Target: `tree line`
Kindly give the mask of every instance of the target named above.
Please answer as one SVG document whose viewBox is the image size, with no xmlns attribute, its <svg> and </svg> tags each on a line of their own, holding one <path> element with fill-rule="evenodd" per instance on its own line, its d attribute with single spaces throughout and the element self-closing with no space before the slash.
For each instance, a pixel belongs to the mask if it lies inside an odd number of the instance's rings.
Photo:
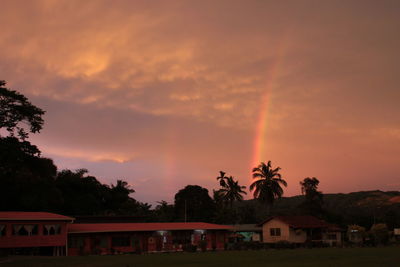
<svg viewBox="0 0 400 267">
<path fill-rule="evenodd" d="M 29 135 L 38 133 L 43 129 L 45 111 L 34 105 L 23 95 L 16 91 L 6 88 L 5 80 L 0 82 L 0 210 L 49 211 L 69 215 L 134 215 L 150 221 L 203 221 L 225 223 L 254 223 L 259 219 L 255 214 L 270 215 L 271 208 L 276 200 L 282 197 L 287 183 L 280 174 L 281 167 L 272 167 L 271 161 L 261 163 L 252 170 L 253 180 L 249 188 L 260 205 L 251 207 L 239 204 L 246 194 L 246 187 L 239 184 L 238 180 L 222 171 L 217 178 L 220 188 L 214 191 L 211 198 L 207 189 L 197 185 L 189 185 L 177 192 L 174 199 L 174 204 L 169 204 L 165 201 L 160 201 L 154 209 L 147 203 L 143 203 L 134 199 L 131 194 L 135 192 L 123 179 L 117 180 L 116 184 L 109 185 L 100 183 L 96 177 L 89 175 L 86 169 L 58 171 L 52 159 L 42 157 L 39 148 L 29 142 Z M 319 180 L 314 177 L 305 179 L 299 183 L 306 198 L 298 207 L 303 213 L 319 216 L 323 214 L 323 195 L 318 189 Z"/>
</svg>

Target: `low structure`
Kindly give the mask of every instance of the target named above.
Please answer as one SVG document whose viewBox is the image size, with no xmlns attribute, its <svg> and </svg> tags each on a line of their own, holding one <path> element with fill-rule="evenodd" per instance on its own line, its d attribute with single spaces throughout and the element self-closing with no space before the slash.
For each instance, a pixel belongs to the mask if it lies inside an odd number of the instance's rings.
<svg viewBox="0 0 400 267">
<path fill-rule="evenodd" d="M 73 224 L 69 226 L 69 234 L 68 247 L 69 255 L 106 254 L 152 252 L 175 251 L 181 251 L 187 248 L 201 250 L 223 250 L 228 234 L 229 226 L 205 223 L 198 223 L 190 222 L 188 223 L 110 223 L 88 224 Z"/>
<path fill-rule="evenodd" d="M 367 236 L 365 228 L 357 225 L 350 225 L 348 226 L 347 237 L 349 242 L 356 245 L 361 245 L 364 243 Z"/>
<path fill-rule="evenodd" d="M 263 232 L 263 243 L 275 243 L 281 241 L 285 241 L 298 244 L 309 243 L 324 243 L 333 246 L 341 245 L 342 241 L 342 232 L 340 228 L 335 225 L 330 224 L 313 216 L 272 216 L 259 225 L 262 226 Z"/>
<path fill-rule="evenodd" d="M 46 255 L 66 255 L 67 253 L 66 247 L 67 237 L 67 224 L 72 222 L 73 218 L 52 213 L 42 212 L 0 212 L 0 250 L 6 253 L 19 254 Z"/>
<path fill-rule="evenodd" d="M 232 225 L 232 230 L 233 234 L 230 235 L 230 239 L 234 239 L 235 240 L 230 240 L 231 243 L 240 241 L 249 242 L 262 242 L 262 227 L 256 224 L 235 224 L 237 225 Z"/>
</svg>

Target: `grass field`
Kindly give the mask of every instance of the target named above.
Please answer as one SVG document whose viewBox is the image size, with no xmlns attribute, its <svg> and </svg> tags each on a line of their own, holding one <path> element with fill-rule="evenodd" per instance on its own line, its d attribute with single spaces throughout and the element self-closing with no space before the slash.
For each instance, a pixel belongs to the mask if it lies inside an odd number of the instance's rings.
<svg viewBox="0 0 400 267">
<path fill-rule="evenodd" d="M 87 266 L 104 267 L 108 266 L 125 267 L 142 267 L 155 266 L 172 267 L 187 266 L 194 267 L 198 266 L 223 267 L 242 266 L 246 267 L 259 266 L 342 266 L 400 266 L 400 247 L 386 247 L 384 248 L 348 248 L 344 249 L 336 248 L 312 249 L 278 250 L 248 251 L 237 251 L 194 253 L 147 254 L 141 255 L 88 256 L 60 257 L 10 257 L 6 259 L 0 259 L 0 265 L 5 267 L 8 266 L 57 267 L 74 266 L 78 267 Z"/>
</svg>

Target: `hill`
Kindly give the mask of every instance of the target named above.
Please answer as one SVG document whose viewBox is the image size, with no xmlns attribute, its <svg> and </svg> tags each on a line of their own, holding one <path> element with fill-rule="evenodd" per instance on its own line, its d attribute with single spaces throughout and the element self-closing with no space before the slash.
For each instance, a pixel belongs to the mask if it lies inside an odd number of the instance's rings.
<svg viewBox="0 0 400 267">
<path fill-rule="evenodd" d="M 375 223 L 386 223 L 391 228 L 396 227 L 400 227 L 400 191 L 391 191 L 385 192 L 377 190 L 375 191 L 364 191 L 348 193 L 328 194 L 324 194 L 324 203 L 323 207 L 325 211 L 323 217 L 330 222 L 345 226 L 351 224 L 356 224 L 364 226 L 368 228 Z M 304 196 L 284 197 L 276 201 L 271 211 L 271 215 L 287 215 L 302 214 L 298 207 L 304 201 Z M 247 200 L 237 205 L 238 211 L 246 213 L 246 216 L 240 216 L 245 219 L 243 223 L 252 223 L 262 221 L 267 215 L 265 210 L 261 204 L 255 200 Z"/>
</svg>

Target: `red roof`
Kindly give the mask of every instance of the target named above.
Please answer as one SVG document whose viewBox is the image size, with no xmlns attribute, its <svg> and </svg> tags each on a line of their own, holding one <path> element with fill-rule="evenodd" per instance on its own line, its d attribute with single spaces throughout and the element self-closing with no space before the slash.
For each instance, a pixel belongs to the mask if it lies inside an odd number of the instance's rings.
<svg viewBox="0 0 400 267">
<path fill-rule="evenodd" d="M 276 219 L 281 221 L 287 224 L 291 227 L 296 228 L 330 228 L 334 226 L 334 225 L 328 223 L 323 220 L 317 218 L 312 216 L 274 216 L 269 218 L 261 224 L 264 224 L 268 222 L 273 219 Z"/>
<path fill-rule="evenodd" d="M 68 229 L 68 233 L 80 233 L 103 232 L 122 232 L 145 231 L 155 231 L 182 230 L 227 230 L 233 228 L 229 226 L 198 222 L 189 222 L 185 223 L 181 222 L 174 223 L 110 223 L 88 224 L 73 224 L 69 225 Z"/>
<path fill-rule="evenodd" d="M 44 212 L 0 212 L 0 220 L 3 221 L 8 220 L 6 221 L 17 220 L 27 220 L 31 221 L 42 220 L 53 220 L 70 221 L 74 220 L 74 218 L 61 215 L 52 213 Z"/>
</svg>

